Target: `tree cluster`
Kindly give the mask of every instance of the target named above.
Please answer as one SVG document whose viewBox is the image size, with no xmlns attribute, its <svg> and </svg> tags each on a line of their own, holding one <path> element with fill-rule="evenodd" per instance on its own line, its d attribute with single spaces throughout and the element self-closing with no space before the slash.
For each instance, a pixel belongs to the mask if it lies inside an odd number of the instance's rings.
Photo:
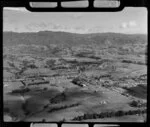
<svg viewBox="0 0 150 127">
<path fill-rule="evenodd" d="M 141 108 L 142 107 L 146 107 L 147 104 L 145 103 L 140 102 L 139 100 L 137 101 L 134 100 L 128 104 L 132 107 L 136 107 Z"/>
<path fill-rule="evenodd" d="M 135 110 L 123 111 L 120 110 L 115 112 L 116 111 L 109 112 L 105 112 L 90 114 L 85 114 L 81 116 L 74 117 L 72 120 L 78 120 L 79 121 L 89 119 L 95 119 L 106 118 L 115 117 L 119 117 L 127 115 L 133 115 L 140 114 L 138 115 L 146 113 L 148 111 L 146 109 L 142 110 L 138 109 L 139 110 Z"/>
<path fill-rule="evenodd" d="M 24 88 L 26 89 L 20 89 L 12 90 L 12 93 L 25 93 L 30 91 L 30 89 L 28 88 Z"/>
<path fill-rule="evenodd" d="M 49 113 L 60 110 L 68 108 L 74 107 L 79 105 L 79 103 L 75 103 L 77 104 L 66 105 L 59 107 L 55 107 L 51 109 L 48 111 Z"/>
<path fill-rule="evenodd" d="M 130 63 L 142 65 L 146 65 L 146 63 L 141 62 L 143 61 L 139 61 L 127 60 L 122 60 L 123 63 Z"/>
</svg>

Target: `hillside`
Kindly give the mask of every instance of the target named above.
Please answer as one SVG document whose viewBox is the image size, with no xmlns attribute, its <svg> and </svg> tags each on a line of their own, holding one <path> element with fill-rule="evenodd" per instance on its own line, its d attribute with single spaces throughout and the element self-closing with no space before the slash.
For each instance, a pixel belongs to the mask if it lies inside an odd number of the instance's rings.
<svg viewBox="0 0 150 127">
<path fill-rule="evenodd" d="M 92 44 L 101 45 L 105 44 L 106 41 L 110 41 L 113 45 L 120 45 L 128 43 L 135 43 L 139 42 L 142 43 L 146 43 L 147 41 L 147 35 L 141 34 L 135 34 L 131 35 L 127 34 L 111 33 L 105 33 L 87 34 L 79 34 L 63 32 L 62 32 L 43 31 L 40 32 L 34 33 L 22 33 L 8 32 L 4 32 L 3 37 L 3 42 L 4 46 L 12 46 L 20 44 L 31 45 L 29 44 L 43 45 L 56 44 L 60 44 L 66 46 L 75 46 L 87 44 Z"/>
<path fill-rule="evenodd" d="M 132 120 L 133 122 L 146 121 L 147 87 L 147 36 L 138 34 L 132 35 L 113 33 L 80 34 L 61 32 L 41 31 L 43 32 L 31 33 L 24 33 L 4 32 L 3 51 L 3 68 L 4 114 L 4 121 L 11 121 L 15 122 L 22 121 L 28 122 L 35 121 L 57 122 L 62 121 L 73 122 L 79 121 L 83 122 L 86 121 L 91 122 L 96 121 L 109 122 L 113 121 L 124 122 L 129 122 Z"/>
</svg>

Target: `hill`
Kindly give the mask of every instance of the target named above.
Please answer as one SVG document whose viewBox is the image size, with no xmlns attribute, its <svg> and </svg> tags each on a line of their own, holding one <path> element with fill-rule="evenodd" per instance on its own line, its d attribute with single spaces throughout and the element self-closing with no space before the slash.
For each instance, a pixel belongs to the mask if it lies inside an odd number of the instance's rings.
<svg viewBox="0 0 150 127">
<path fill-rule="evenodd" d="M 142 43 L 146 43 L 147 41 L 147 35 L 141 34 L 129 34 L 111 33 L 104 33 L 86 34 L 79 34 L 63 32 L 42 31 L 41 31 L 40 32 L 30 33 L 22 33 L 8 32 L 4 32 L 3 35 L 3 45 L 6 46 L 13 46 L 21 44 L 28 45 L 34 44 L 37 45 L 41 45 L 57 44 L 65 46 L 78 46 L 88 44 L 103 45 L 108 43 L 106 42 L 108 42 L 114 45 L 121 45 L 129 43 L 138 43 L 136 42 Z"/>
</svg>

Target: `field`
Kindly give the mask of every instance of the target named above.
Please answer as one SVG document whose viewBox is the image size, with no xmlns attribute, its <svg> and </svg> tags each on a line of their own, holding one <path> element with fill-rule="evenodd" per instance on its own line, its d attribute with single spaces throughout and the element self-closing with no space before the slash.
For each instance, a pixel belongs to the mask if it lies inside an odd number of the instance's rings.
<svg viewBox="0 0 150 127">
<path fill-rule="evenodd" d="M 146 49 L 147 43 L 145 40 L 144 35 L 133 35 L 133 37 L 127 35 L 109 34 L 109 45 L 102 39 L 104 35 L 71 35 L 80 40 L 88 38 L 95 40 L 99 39 L 100 45 L 98 42 L 94 44 L 87 42 L 82 43 L 82 47 L 79 43 L 72 41 L 72 45 L 68 46 L 70 42 L 63 40 L 61 46 L 58 41 L 56 45 L 52 44 L 54 40 L 49 44 L 44 41 L 43 45 L 37 44 L 35 46 L 35 41 L 31 36 L 28 43 L 26 39 L 23 44 L 18 44 L 22 35 L 15 34 L 10 37 L 8 32 L 4 33 L 3 72 L 4 121 L 10 121 L 17 122 L 21 121 L 40 122 L 38 121 L 47 122 L 59 122 L 63 121 L 76 122 L 88 121 L 101 122 L 146 122 L 147 86 L 147 74 Z M 65 37 L 70 36 L 70 34 L 66 35 L 68 33 L 60 33 L 65 35 Z M 12 38 L 12 42 L 8 41 L 8 39 Z M 135 39 L 139 36 L 139 41 Z M 55 32 L 52 34 L 60 34 Z M 124 42 L 128 39 L 128 43 Z M 124 36 L 125 39 L 121 41 Z"/>
</svg>

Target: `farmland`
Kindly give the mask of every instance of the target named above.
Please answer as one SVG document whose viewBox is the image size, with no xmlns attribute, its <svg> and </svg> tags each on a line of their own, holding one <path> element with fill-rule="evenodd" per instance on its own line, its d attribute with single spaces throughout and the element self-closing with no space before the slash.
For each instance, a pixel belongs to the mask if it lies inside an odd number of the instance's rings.
<svg viewBox="0 0 150 127">
<path fill-rule="evenodd" d="M 3 50 L 4 48 L 3 57 L 3 91 L 4 97 L 3 101 L 4 107 L 4 120 L 16 122 L 23 121 L 45 121 L 50 122 L 55 121 L 59 122 L 64 121 L 74 122 L 91 121 L 110 122 L 114 121 L 125 122 L 137 122 L 146 122 L 147 88 L 147 50 L 146 52 L 147 44 L 146 35 L 130 35 L 113 33 L 93 34 L 78 34 L 58 32 L 52 32 L 42 31 L 44 32 L 32 33 L 26 33 L 4 32 Z M 60 39 L 56 39 L 57 36 Z"/>
</svg>

